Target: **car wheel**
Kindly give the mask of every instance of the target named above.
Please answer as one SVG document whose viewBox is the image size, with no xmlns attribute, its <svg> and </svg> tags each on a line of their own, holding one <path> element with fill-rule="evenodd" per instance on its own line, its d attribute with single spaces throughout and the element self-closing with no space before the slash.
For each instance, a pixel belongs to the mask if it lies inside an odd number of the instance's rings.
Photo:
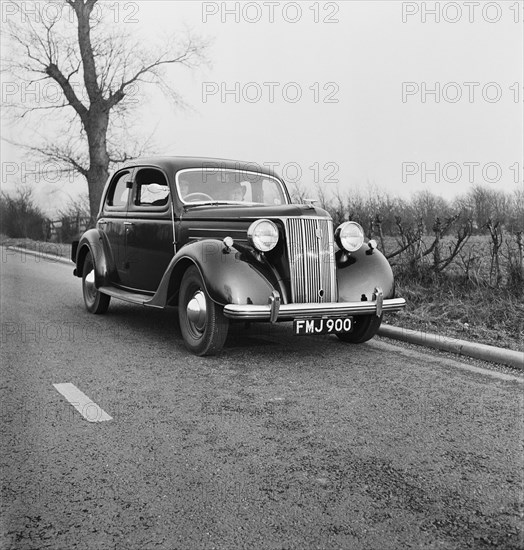
<svg viewBox="0 0 524 550">
<path fill-rule="evenodd" d="M 382 314 L 379 318 L 375 315 L 364 315 L 360 316 L 355 316 L 353 320 L 353 332 L 337 334 L 337 337 L 341 340 L 348 343 L 359 344 L 367 341 L 374 337 L 380 327 L 382 319 Z"/>
<path fill-rule="evenodd" d="M 187 269 L 183 277 L 179 293 L 179 318 L 181 331 L 186 347 L 196 355 L 202 356 L 215 354 L 221 350 L 227 337 L 229 324 L 223 313 L 222 308 L 211 300 L 206 290 L 199 271 L 194 265 Z"/>
<path fill-rule="evenodd" d="M 95 285 L 95 275 L 94 264 L 91 252 L 88 252 L 84 261 L 82 276 L 82 287 L 84 300 L 86 308 L 90 313 L 97 314 L 102 314 L 106 312 L 109 306 L 110 300 L 110 296 L 99 292 Z"/>
</svg>

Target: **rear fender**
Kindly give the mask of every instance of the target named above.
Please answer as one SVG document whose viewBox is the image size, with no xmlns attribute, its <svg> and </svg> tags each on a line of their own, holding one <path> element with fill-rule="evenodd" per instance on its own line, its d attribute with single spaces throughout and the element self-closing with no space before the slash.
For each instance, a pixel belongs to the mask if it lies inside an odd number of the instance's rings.
<svg viewBox="0 0 524 550">
<path fill-rule="evenodd" d="M 337 277 L 339 295 L 338 302 L 351 301 L 360 301 L 364 299 L 373 300 L 374 288 L 379 287 L 383 290 L 383 298 L 393 298 L 395 293 L 394 278 L 393 273 L 388 261 L 378 249 L 371 250 L 365 244 L 358 251 L 349 254 L 341 250 L 336 253 Z"/>
<path fill-rule="evenodd" d="M 194 265 L 199 269 L 207 291 L 211 299 L 220 305 L 233 304 L 252 304 L 263 305 L 267 304 L 272 291 L 279 288 L 279 284 L 273 272 L 265 265 L 264 261 L 257 261 L 252 253 L 232 247 L 228 249 L 221 240 L 207 239 L 188 244 L 178 251 L 169 265 L 152 302 L 161 306 L 173 302 L 180 286 L 183 275 L 189 266 Z"/>
<path fill-rule="evenodd" d="M 98 288 L 102 286 L 107 286 L 111 284 L 111 280 L 115 280 L 116 270 L 107 238 L 102 232 L 95 228 L 85 232 L 79 242 L 76 251 L 76 268 L 75 273 L 77 277 L 82 277 L 84 262 L 88 252 L 90 252 L 93 258 L 95 269 L 95 286 Z"/>
</svg>

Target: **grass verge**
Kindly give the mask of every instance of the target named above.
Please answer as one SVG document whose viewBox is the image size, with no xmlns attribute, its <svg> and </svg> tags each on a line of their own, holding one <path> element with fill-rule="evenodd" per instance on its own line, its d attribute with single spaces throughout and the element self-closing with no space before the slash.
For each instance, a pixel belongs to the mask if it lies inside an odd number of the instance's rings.
<svg viewBox="0 0 524 550">
<path fill-rule="evenodd" d="M 514 290 L 475 285 L 448 277 L 429 283 L 407 280 L 400 276 L 397 280 L 397 295 L 406 298 L 407 306 L 405 310 L 388 316 L 386 322 L 400 327 L 434 333 L 465 340 L 524 352 L 524 306 L 521 295 Z"/>
<path fill-rule="evenodd" d="M 48 255 L 62 257 L 69 260 L 71 256 L 71 244 L 63 243 L 57 243 L 37 241 L 26 238 L 10 238 L 4 235 L 0 235 L 0 246 L 10 247 L 9 246 L 22 248 L 36 252 L 43 256 Z"/>
</svg>

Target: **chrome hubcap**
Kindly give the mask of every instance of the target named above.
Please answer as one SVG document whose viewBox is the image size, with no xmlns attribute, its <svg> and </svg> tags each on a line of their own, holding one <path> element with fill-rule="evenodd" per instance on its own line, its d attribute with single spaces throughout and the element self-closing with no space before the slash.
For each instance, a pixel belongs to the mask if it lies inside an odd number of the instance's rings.
<svg viewBox="0 0 524 550">
<path fill-rule="evenodd" d="M 84 283 L 85 285 L 85 289 L 89 297 L 92 298 L 96 296 L 95 277 L 94 269 L 93 269 L 86 275 Z"/>
<path fill-rule="evenodd" d="M 205 296 L 202 290 L 198 290 L 191 299 L 187 305 L 187 317 L 189 322 L 196 331 L 203 332 L 206 322 L 206 313 L 207 313 Z"/>
</svg>

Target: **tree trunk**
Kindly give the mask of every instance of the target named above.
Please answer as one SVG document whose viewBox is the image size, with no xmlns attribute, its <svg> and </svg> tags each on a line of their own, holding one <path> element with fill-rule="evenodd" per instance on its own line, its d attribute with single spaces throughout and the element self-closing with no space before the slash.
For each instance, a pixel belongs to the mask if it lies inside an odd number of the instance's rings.
<svg viewBox="0 0 524 550">
<path fill-rule="evenodd" d="M 94 222 L 98 213 L 104 187 L 109 174 L 109 157 L 107 151 L 107 147 L 106 138 L 109 119 L 107 113 L 101 111 L 97 109 L 92 109 L 89 114 L 89 122 L 86 131 L 88 140 L 90 164 L 87 173 L 87 177 L 91 218 Z"/>
</svg>

